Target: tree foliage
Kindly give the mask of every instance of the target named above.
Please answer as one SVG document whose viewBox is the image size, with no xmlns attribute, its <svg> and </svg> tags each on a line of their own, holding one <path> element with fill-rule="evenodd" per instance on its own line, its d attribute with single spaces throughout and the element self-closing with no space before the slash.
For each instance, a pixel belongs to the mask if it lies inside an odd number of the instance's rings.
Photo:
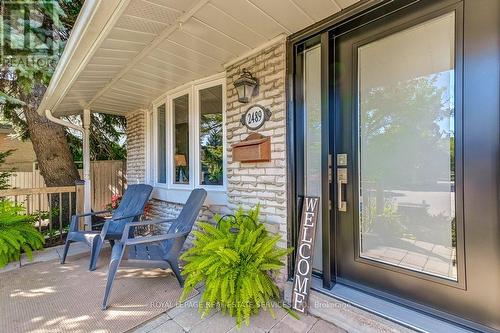
<svg viewBox="0 0 500 333">
<path fill-rule="evenodd" d="M 26 106 L 34 91 L 41 87 L 44 91 L 50 80 L 83 4 L 85 0 L 41 0 L 29 3 L 31 15 L 3 21 L 6 40 L 6 45 L 14 45 L 20 41 L 30 40 L 30 45 L 15 50 L 14 55 L 4 57 L 0 71 L 0 114 L 6 120 L 13 125 L 20 139 L 29 139 L 28 120 L 25 112 L 35 112 Z M 92 118 L 91 131 L 91 158 L 98 159 L 123 159 L 126 153 L 123 143 L 125 121 L 124 117 L 110 115 L 94 114 Z M 74 160 L 82 160 L 81 136 L 68 130 L 67 138 Z M 50 44 L 50 48 L 46 52 L 40 51 L 40 47 L 34 48 L 34 46 Z M 73 122 L 81 122 L 81 117 L 77 116 L 67 119 Z"/>
<path fill-rule="evenodd" d="M 0 74 L 0 89 L 4 98 L 0 99 L 3 116 L 13 124 L 23 140 L 28 138 L 26 118 L 21 107 L 27 103 L 27 98 L 37 86 L 47 86 L 54 72 L 57 62 L 63 51 L 73 25 L 83 4 L 84 0 L 58 0 L 56 1 L 37 1 L 30 3 L 28 7 L 23 7 L 9 18 L 3 20 L 3 27 L 5 41 L 4 52 Z M 27 14 L 23 15 L 27 10 L 40 15 L 34 16 Z M 36 46 L 45 45 L 50 42 L 51 47 L 46 49 Z M 2 4 L 4 12 L 10 4 Z M 24 45 L 14 49 L 12 48 L 18 44 Z"/>
<path fill-rule="evenodd" d="M 90 158 L 93 160 L 122 160 L 126 158 L 126 148 L 123 143 L 125 134 L 126 124 L 126 117 L 104 114 L 92 113 L 91 115 L 90 138 Z M 82 161 L 83 157 L 83 148 L 81 142 L 81 135 L 78 133 L 68 132 L 68 141 L 75 161 Z M 81 124 L 81 116 L 69 117 L 70 122 Z"/>
<path fill-rule="evenodd" d="M 429 181 L 449 178 L 450 175 L 438 173 L 451 170 L 441 166 L 450 164 L 450 155 L 454 155 L 454 143 L 452 126 L 454 107 L 447 90 L 448 86 L 443 84 L 444 74 L 427 76 L 399 82 L 389 85 L 371 89 L 362 100 L 361 107 L 361 133 L 360 138 L 361 161 L 370 161 L 362 173 L 365 180 L 377 181 L 387 184 L 400 184 L 404 182 L 408 184 L 424 184 Z"/>
<path fill-rule="evenodd" d="M 186 262 L 182 274 L 187 276 L 183 293 L 181 298 L 185 299 L 196 286 L 201 283 L 205 286 L 200 303 L 200 309 L 205 316 L 216 307 L 236 318 L 239 327 L 244 320 L 248 326 L 251 316 L 259 313 L 260 309 L 269 310 L 274 317 L 273 302 L 279 301 L 279 290 L 272 278 L 273 273 L 283 268 L 283 258 L 292 250 L 277 247 L 280 236 L 273 236 L 269 235 L 263 224 L 258 221 L 259 215 L 259 207 L 246 213 L 241 209 L 235 212 L 234 219 L 229 218 L 213 217 L 220 222 L 217 227 L 209 223 L 197 223 L 202 231 L 194 231 L 195 238 L 194 246 L 183 254 L 180 258 Z"/>
<path fill-rule="evenodd" d="M 222 185 L 223 169 L 223 147 L 222 114 L 218 113 L 213 114 L 205 114 L 201 116 L 201 124 L 200 129 L 201 133 L 201 150 L 202 156 L 201 161 L 202 171 L 206 172 L 209 183 L 212 184 Z"/>
<path fill-rule="evenodd" d="M 361 88 L 360 109 L 359 117 L 360 133 L 359 137 L 360 179 L 363 189 L 361 223 L 365 248 L 373 248 L 379 246 L 381 239 L 397 241 L 401 238 L 412 239 L 449 247 L 456 243 L 455 234 L 455 221 L 450 193 L 454 192 L 455 168 L 455 111 L 453 87 L 453 71 L 443 71 L 422 76 Z M 419 193 L 430 193 L 422 199 Z"/>
</svg>

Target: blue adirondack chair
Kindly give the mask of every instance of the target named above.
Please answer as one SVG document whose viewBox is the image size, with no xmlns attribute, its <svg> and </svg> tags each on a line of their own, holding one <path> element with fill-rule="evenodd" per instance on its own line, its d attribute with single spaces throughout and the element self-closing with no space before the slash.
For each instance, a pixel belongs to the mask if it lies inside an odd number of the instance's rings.
<svg viewBox="0 0 500 333">
<path fill-rule="evenodd" d="M 127 223 L 124 230 L 122 238 L 113 246 L 102 309 L 105 310 L 108 305 L 108 300 L 112 287 L 114 279 L 123 257 L 126 249 L 128 250 L 128 261 L 133 261 L 135 267 L 139 266 L 151 268 L 160 268 L 164 269 L 171 268 L 177 279 L 181 287 L 183 287 L 184 281 L 180 273 L 178 258 L 183 245 L 193 226 L 197 218 L 207 194 L 204 189 L 195 189 L 191 193 L 185 205 L 176 219 Z M 159 235 L 131 238 L 128 230 L 138 226 L 157 224 L 171 222 L 170 226 L 167 233 Z"/>
<path fill-rule="evenodd" d="M 128 186 L 117 209 L 113 211 L 102 211 L 76 215 L 72 216 L 69 232 L 67 237 L 61 262 L 61 265 L 65 263 L 70 244 L 74 242 L 83 242 L 90 246 L 91 250 L 91 258 L 89 266 L 89 270 L 95 270 L 99 255 L 101 249 L 105 240 L 109 240 L 112 247 L 115 241 L 121 239 L 126 224 L 137 220 L 143 213 L 146 204 L 152 191 L 152 186 L 144 184 L 134 184 Z M 112 212 L 112 217 L 103 224 L 101 231 L 85 230 L 79 230 L 78 223 L 78 218 L 106 213 L 107 212 Z M 134 233 L 128 227 L 127 232 Z"/>
</svg>

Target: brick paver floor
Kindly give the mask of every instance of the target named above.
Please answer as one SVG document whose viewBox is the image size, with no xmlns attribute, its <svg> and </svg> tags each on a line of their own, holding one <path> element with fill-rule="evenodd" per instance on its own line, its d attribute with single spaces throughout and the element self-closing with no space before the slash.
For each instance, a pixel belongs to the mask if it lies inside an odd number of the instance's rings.
<svg viewBox="0 0 500 333">
<path fill-rule="evenodd" d="M 220 312 L 214 312 L 202 319 L 196 305 L 200 295 L 197 295 L 187 302 L 172 309 L 132 331 L 134 333 L 160 333 L 164 332 L 173 333 L 182 332 L 203 333 L 207 332 L 212 333 L 249 333 L 251 332 L 260 333 L 268 332 L 275 333 L 346 333 L 347 332 L 325 321 L 312 316 L 304 315 L 300 316 L 300 320 L 295 319 L 279 307 L 275 309 L 275 317 L 274 319 L 268 311 L 261 311 L 259 315 L 251 318 L 250 326 L 243 324 L 241 328 L 236 327 L 234 318 L 224 315 Z"/>
</svg>

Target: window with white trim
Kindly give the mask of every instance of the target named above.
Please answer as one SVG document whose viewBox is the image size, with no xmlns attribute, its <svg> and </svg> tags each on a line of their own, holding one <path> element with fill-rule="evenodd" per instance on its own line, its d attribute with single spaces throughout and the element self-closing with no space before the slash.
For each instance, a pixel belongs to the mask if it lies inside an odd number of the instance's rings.
<svg viewBox="0 0 500 333">
<path fill-rule="evenodd" d="M 154 159 L 154 152 L 152 152 L 153 147 L 155 147 L 154 136 L 154 131 L 153 127 L 154 121 L 154 113 L 152 109 L 151 109 L 146 112 L 146 117 L 147 115 L 146 121 L 147 145 L 145 154 L 147 163 L 146 164 L 146 183 L 153 184 L 155 177 L 155 172 L 156 168 L 154 167 L 154 163 L 150 162 Z"/>
<path fill-rule="evenodd" d="M 173 184 L 189 184 L 190 156 L 189 154 L 190 150 L 190 134 L 190 111 L 189 94 L 185 94 L 172 99 L 172 128 L 173 140 L 172 144 L 173 150 Z"/>
<path fill-rule="evenodd" d="M 202 187 L 208 190 L 224 190 L 226 185 L 225 128 L 225 79 L 221 78 L 216 80 L 184 86 L 160 99 L 153 107 L 153 131 L 149 133 L 154 137 L 149 141 L 154 147 L 149 150 L 152 156 L 148 163 L 153 166 L 154 183 L 157 187 L 181 190 Z"/>
<path fill-rule="evenodd" d="M 157 183 L 165 184 L 167 179 L 166 178 L 166 107 L 164 103 L 157 108 L 157 120 L 156 124 L 157 132 Z"/>
<path fill-rule="evenodd" d="M 205 88 L 198 91 L 199 111 L 199 147 L 200 151 L 199 156 L 200 184 L 205 185 L 216 185 L 223 186 L 224 173 L 223 158 L 224 154 L 223 147 L 223 110 L 222 85 L 218 85 L 211 87 Z"/>
</svg>

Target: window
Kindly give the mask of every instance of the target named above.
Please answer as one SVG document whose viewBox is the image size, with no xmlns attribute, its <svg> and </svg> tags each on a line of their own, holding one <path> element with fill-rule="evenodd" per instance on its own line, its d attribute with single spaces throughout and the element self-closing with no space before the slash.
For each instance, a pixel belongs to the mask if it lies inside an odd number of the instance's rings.
<svg viewBox="0 0 500 333">
<path fill-rule="evenodd" d="M 148 144 L 154 145 L 151 150 L 151 164 L 154 169 L 152 173 L 156 178 L 156 183 L 160 188 L 176 190 L 190 189 L 201 186 L 211 190 L 223 191 L 225 183 L 225 130 L 224 126 L 225 80 L 222 75 L 220 79 L 198 84 L 186 85 L 158 101 L 153 124 L 155 141 Z"/>
<path fill-rule="evenodd" d="M 166 108 L 165 104 L 163 104 L 157 108 L 157 182 L 164 184 L 166 183 Z"/>
<path fill-rule="evenodd" d="M 173 124 L 174 136 L 173 143 L 174 151 L 173 149 L 174 157 L 173 159 L 174 163 L 174 184 L 189 184 L 189 108 L 189 95 L 186 94 L 174 99 L 172 103 L 173 115 Z"/>
<path fill-rule="evenodd" d="M 200 146 L 200 184 L 205 185 L 223 185 L 223 129 L 222 96 L 222 84 L 216 86 L 199 90 L 199 106 L 200 136 L 199 140 Z"/>
<path fill-rule="evenodd" d="M 153 110 L 148 110 L 146 114 L 147 116 L 146 123 L 147 139 L 146 160 L 148 161 L 152 160 L 152 159 L 155 154 L 151 151 L 152 147 L 155 147 L 154 139 L 155 137 L 154 133 L 155 131 L 152 127 L 154 123 L 154 114 Z M 146 182 L 150 184 L 154 183 L 155 175 L 155 170 L 153 163 L 148 163 L 147 165 Z"/>
</svg>

